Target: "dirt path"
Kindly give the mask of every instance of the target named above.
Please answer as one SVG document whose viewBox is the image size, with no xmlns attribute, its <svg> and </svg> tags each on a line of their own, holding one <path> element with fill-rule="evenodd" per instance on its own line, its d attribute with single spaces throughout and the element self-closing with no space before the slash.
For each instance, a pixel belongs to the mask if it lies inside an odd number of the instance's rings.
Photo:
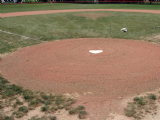
<svg viewBox="0 0 160 120">
<path fill-rule="evenodd" d="M 147 91 L 160 87 L 160 45 L 139 41 L 128 40 L 118 39 L 112 39 L 88 38 L 86 39 L 75 39 L 59 41 L 50 42 L 32 46 L 24 48 L 9 55 L 2 60 L 0 64 L 0 73 L 12 83 L 28 88 L 32 90 L 38 90 L 47 92 L 66 93 L 78 93 L 79 95 L 78 104 L 82 104 L 86 106 L 89 113 L 90 120 L 105 120 L 107 116 L 110 111 L 121 111 L 122 109 L 119 105 L 119 99 L 127 96 L 132 94 L 136 94 Z M 62 10 L 40 11 L 26 12 L 10 13 L 0 14 L 0 17 L 8 17 L 28 15 L 43 14 L 66 12 L 89 11 L 111 11 L 134 12 L 140 12 L 153 13 L 160 14 L 160 11 L 152 10 L 144 10 L 102 9 L 90 10 Z M 103 52 L 98 54 L 94 54 L 89 52 L 89 50 L 103 50 Z"/>
<path fill-rule="evenodd" d="M 20 16 L 31 15 L 46 14 L 57 13 L 72 12 L 88 11 L 111 11 L 126 12 L 138 12 L 149 13 L 153 13 L 160 14 L 160 10 L 141 10 L 127 9 L 74 9 L 70 10 L 53 10 L 39 11 L 34 11 L 20 12 L 5 13 L 1 14 L 3 13 L 0 13 L 0 17 L 4 18 L 5 17 L 9 17 Z"/>
</svg>

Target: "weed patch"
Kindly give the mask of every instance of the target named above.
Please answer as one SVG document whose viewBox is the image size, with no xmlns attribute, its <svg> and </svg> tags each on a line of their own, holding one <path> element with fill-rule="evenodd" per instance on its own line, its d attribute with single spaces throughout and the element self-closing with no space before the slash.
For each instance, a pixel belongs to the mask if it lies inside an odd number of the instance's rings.
<svg viewBox="0 0 160 120">
<path fill-rule="evenodd" d="M 86 118 L 87 114 L 87 112 L 85 111 L 79 111 L 79 115 L 78 115 L 80 119 L 82 119 Z"/>
<path fill-rule="evenodd" d="M 23 93 L 23 97 L 26 101 L 30 101 L 35 97 L 33 92 L 28 90 L 24 90 Z"/>
<path fill-rule="evenodd" d="M 28 120 L 48 120 L 46 116 L 38 117 L 34 116 L 30 119 Z"/>
<path fill-rule="evenodd" d="M 57 120 L 56 117 L 57 116 L 49 116 L 49 119 L 52 120 Z"/>
<path fill-rule="evenodd" d="M 25 113 L 28 113 L 28 108 L 26 106 L 22 106 L 20 107 L 19 107 L 18 111 Z"/>
<path fill-rule="evenodd" d="M 46 106 L 41 107 L 41 111 L 43 112 L 47 112 L 49 110 L 49 106 L 48 105 L 44 105 Z"/>
<path fill-rule="evenodd" d="M 149 94 L 145 96 L 142 96 L 138 97 L 138 96 L 133 98 L 133 102 L 129 102 L 127 106 L 124 110 L 125 115 L 129 117 L 134 117 L 136 119 L 140 119 L 144 117 L 147 113 L 154 114 L 156 113 L 157 107 L 156 102 L 157 98 L 155 94 Z"/>
<path fill-rule="evenodd" d="M 81 120 L 82 119 L 86 118 L 87 114 L 87 112 L 83 110 L 85 110 L 85 107 L 81 105 L 79 106 L 75 107 L 77 108 L 72 108 L 69 110 L 69 114 L 74 115 L 74 114 L 78 114 L 78 116 Z"/>
<path fill-rule="evenodd" d="M 37 107 L 41 107 L 40 111 L 46 113 L 44 114 L 53 113 L 59 109 L 63 109 L 70 110 L 70 113 L 73 114 L 78 114 L 80 110 L 84 110 L 85 109 L 84 106 L 78 106 L 77 108 L 73 108 L 72 110 L 72 104 L 76 103 L 75 102 L 75 100 L 70 98 L 66 98 L 66 97 L 62 95 L 58 95 L 46 94 L 42 92 L 33 92 L 29 90 L 24 90 L 23 88 L 10 83 L 2 77 L 0 75 L 0 98 L 2 98 L 2 101 L 0 101 L 0 110 L 2 110 L 2 111 L 7 107 L 12 106 L 13 109 L 9 112 L 13 111 L 12 112 L 11 116 L 6 116 L 4 111 L 3 115 L 0 115 L 2 119 L 3 120 L 14 120 L 15 118 L 19 119 L 23 119 L 24 116 L 28 114 L 28 112 L 32 111 L 33 110 Z M 55 120 L 57 119 L 56 116 L 45 116 L 39 117 L 35 116 L 29 119 L 30 120 Z M 76 110 L 76 112 L 74 113 L 74 110 Z"/>
</svg>

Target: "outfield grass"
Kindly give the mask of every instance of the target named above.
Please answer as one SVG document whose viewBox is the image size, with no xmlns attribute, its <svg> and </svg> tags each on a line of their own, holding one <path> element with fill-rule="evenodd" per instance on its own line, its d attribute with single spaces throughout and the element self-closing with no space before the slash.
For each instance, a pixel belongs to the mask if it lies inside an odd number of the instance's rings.
<svg viewBox="0 0 160 120">
<path fill-rule="evenodd" d="M 64 3 L 46 3 L 44 4 L 18 4 L 4 5 L 0 5 L 0 13 L 16 12 L 25 11 L 31 11 L 48 10 L 53 10 L 70 9 L 141 9 L 156 10 L 160 10 L 160 5 L 152 5 L 136 4 L 80 4 Z"/>
<path fill-rule="evenodd" d="M 49 14 L 43 15 L 27 16 L 4 18 L 1 19 L 0 26 L 1 30 L 3 30 L 14 33 L 29 37 L 32 39 L 25 39 L 18 36 L 8 34 L 0 32 L 1 37 L 0 38 L 0 53 L 3 53 L 13 51 L 21 47 L 23 47 L 39 43 L 45 41 L 50 41 L 59 39 L 82 38 L 119 38 L 130 39 L 145 40 L 145 38 L 153 36 L 159 35 L 160 31 L 160 22 L 159 24 L 160 15 L 156 14 L 140 13 L 134 13 L 112 12 L 95 12 L 93 13 L 102 14 L 111 14 L 110 16 L 94 19 L 78 16 L 74 14 L 84 13 L 88 13 L 89 14 L 94 12 L 78 12 L 76 13 L 69 13 Z M 128 27 L 128 31 L 127 33 L 123 33 L 119 30 L 124 27 Z M 158 42 L 160 41 L 155 41 Z"/>
</svg>

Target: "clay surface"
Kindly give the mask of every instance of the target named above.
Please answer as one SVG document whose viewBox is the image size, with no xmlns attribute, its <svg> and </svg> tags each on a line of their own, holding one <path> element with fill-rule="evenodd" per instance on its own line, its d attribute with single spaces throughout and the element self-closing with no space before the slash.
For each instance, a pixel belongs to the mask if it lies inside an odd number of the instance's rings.
<svg viewBox="0 0 160 120">
<path fill-rule="evenodd" d="M 77 93 L 83 96 L 79 99 L 82 104 L 87 103 L 86 106 L 89 106 L 90 112 L 96 105 L 100 105 L 96 110 L 94 115 L 97 114 L 97 109 L 101 113 L 102 108 L 108 108 L 104 105 L 109 103 L 108 101 L 116 100 L 120 97 L 124 97 L 131 94 L 135 94 L 147 91 L 160 87 L 160 45 L 153 43 L 132 40 L 114 39 L 108 38 L 104 39 L 98 38 L 82 38 L 80 39 L 71 39 L 44 43 L 24 48 L 13 53 L 4 58 L 2 62 L 0 67 L 2 75 L 12 83 L 16 84 L 28 89 L 36 91 L 42 91 L 50 93 L 59 93 L 63 94 L 68 93 Z M 89 50 L 103 50 L 103 52 L 96 54 L 90 53 Z M 103 113 L 107 114 L 107 110 Z"/>
<path fill-rule="evenodd" d="M 160 10 L 143 10 L 127 9 L 72 9 L 70 10 L 53 10 L 37 11 L 32 11 L 20 12 L 4 13 L 0 13 L 0 17 L 9 17 L 20 16 L 31 15 L 46 14 L 58 13 L 71 12 L 76 12 L 91 11 L 110 11 L 125 12 L 136 12 L 147 13 L 151 13 L 160 14 Z"/>
</svg>

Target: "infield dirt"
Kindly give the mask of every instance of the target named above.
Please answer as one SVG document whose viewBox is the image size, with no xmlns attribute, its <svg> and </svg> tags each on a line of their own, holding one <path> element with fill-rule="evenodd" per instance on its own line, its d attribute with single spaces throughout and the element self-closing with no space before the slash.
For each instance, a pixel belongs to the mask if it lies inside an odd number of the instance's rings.
<svg viewBox="0 0 160 120">
<path fill-rule="evenodd" d="M 160 14 L 160 10 L 142 10 L 126 9 L 73 9 L 71 10 L 54 10 L 38 11 L 34 11 L 20 12 L 4 13 L 0 13 L 0 17 L 4 18 L 5 17 L 10 17 L 19 16 L 32 15 L 47 14 L 59 13 L 70 12 L 75 12 L 90 11 L 110 11 L 125 12 L 136 12 L 147 13 L 151 13 Z"/>
<path fill-rule="evenodd" d="M 63 94 L 68 93 L 72 94 L 77 93 L 79 94 L 79 102 L 87 107 L 92 114 L 90 116 L 96 119 L 99 119 L 99 117 L 105 117 L 107 113 L 109 113 L 108 105 L 112 105 L 109 107 L 112 109 L 116 108 L 118 102 L 112 103 L 116 101 L 121 98 L 132 94 L 136 94 L 147 91 L 152 90 L 160 86 L 160 47 L 158 44 L 141 41 L 131 40 L 117 39 L 105 38 L 107 39 L 97 38 L 81 38 L 79 39 L 71 39 L 58 41 L 48 42 L 24 48 L 21 49 L 7 56 L 2 60 L 0 68 L 2 76 L 12 83 L 16 84 L 34 91 L 43 91 L 49 93 L 58 93 Z M 89 52 L 89 50 L 103 50 L 103 52 L 98 54 L 94 54 Z"/>
</svg>

